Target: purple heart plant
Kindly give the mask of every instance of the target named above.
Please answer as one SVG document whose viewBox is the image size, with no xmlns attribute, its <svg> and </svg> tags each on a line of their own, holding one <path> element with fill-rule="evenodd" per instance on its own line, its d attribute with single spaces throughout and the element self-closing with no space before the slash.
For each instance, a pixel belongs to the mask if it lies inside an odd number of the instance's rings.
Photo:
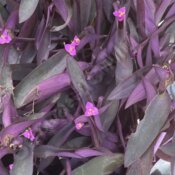
<svg viewBox="0 0 175 175">
<path fill-rule="evenodd" d="M 163 175 L 166 168 L 168 174 L 175 175 L 175 83 L 174 79 L 175 69 L 175 0 L 169 0 L 0 0 L 0 175 L 140 175 L 153 175 L 157 173 Z"/>
</svg>

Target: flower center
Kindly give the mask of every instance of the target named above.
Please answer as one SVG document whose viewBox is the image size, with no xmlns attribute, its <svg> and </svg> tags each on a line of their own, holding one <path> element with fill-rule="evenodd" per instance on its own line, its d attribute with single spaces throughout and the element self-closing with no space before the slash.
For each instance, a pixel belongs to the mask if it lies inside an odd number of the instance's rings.
<svg viewBox="0 0 175 175">
<path fill-rule="evenodd" d="M 123 15 L 126 13 L 119 11 L 119 12 L 119 17 L 125 16 Z"/>
<path fill-rule="evenodd" d="M 5 39 L 6 36 L 3 34 L 1 36 L 2 39 Z"/>
<path fill-rule="evenodd" d="M 90 114 L 93 114 L 94 110 L 91 108 L 88 110 Z"/>
<path fill-rule="evenodd" d="M 75 40 L 76 42 L 80 42 L 80 41 L 77 37 Z"/>
<path fill-rule="evenodd" d="M 70 52 L 72 52 L 74 48 L 71 46 L 69 49 Z"/>
</svg>

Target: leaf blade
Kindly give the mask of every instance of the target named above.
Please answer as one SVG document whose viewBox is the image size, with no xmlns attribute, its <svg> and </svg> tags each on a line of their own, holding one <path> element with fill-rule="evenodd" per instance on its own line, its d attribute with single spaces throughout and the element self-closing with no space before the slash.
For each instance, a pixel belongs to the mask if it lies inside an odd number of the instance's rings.
<svg viewBox="0 0 175 175">
<path fill-rule="evenodd" d="M 146 110 L 145 115 L 143 119 L 138 126 L 136 132 L 132 134 L 128 142 L 125 157 L 125 166 L 127 167 L 140 158 L 149 147 L 158 135 L 161 129 L 165 123 L 170 111 L 170 99 L 167 93 L 166 92 L 164 93 L 156 96 L 151 102 Z M 143 141 L 138 143 L 138 140 L 142 140 Z"/>
<path fill-rule="evenodd" d="M 19 9 L 19 23 L 21 23 L 25 21 L 31 17 L 35 10 L 39 2 L 39 0 L 32 0 L 28 1 L 24 0 L 21 0 L 20 6 Z"/>
<path fill-rule="evenodd" d="M 74 170 L 73 169 L 72 175 L 87 175 L 91 174 L 98 175 L 106 175 L 112 173 L 115 169 L 123 164 L 123 158 L 122 154 L 114 154 L 110 156 L 100 156 L 93 159 L 92 159 L 83 165 L 79 167 Z"/>
</svg>

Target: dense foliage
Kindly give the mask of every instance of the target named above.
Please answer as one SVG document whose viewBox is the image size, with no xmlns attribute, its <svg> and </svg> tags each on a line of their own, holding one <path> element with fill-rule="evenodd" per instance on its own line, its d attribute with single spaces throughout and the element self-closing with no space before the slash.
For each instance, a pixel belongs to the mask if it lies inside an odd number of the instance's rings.
<svg viewBox="0 0 175 175">
<path fill-rule="evenodd" d="M 175 139 L 174 134 L 175 120 L 175 89 L 174 76 L 175 70 L 174 57 L 175 35 L 175 0 L 169 0 L 32 0 L 0 0 L 0 140 L 0 175 L 106 175 L 110 174 L 119 175 L 164 175 L 175 174 Z"/>
</svg>

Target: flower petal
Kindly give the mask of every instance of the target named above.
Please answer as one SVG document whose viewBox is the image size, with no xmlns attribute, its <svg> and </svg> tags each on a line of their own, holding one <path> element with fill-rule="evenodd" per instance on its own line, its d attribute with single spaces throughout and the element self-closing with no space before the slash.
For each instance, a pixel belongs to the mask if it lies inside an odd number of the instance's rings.
<svg viewBox="0 0 175 175">
<path fill-rule="evenodd" d="M 90 102 L 87 102 L 86 105 L 86 109 L 89 109 L 94 107 L 94 104 Z"/>
<path fill-rule="evenodd" d="M 75 46 L 78 46 L 80 43 L 80 38 L 79 40 L 78 36 L 75 35 L 74 39 L 71 44 Z"/>
<path fill-rule="evenodd" d="M 76 127 L 77 130 L 80 130 L 84 125 L 84 123 L 76 123 L 75 127 Z"/>
<path fill-rule="evenodd" d="M 65 44 L 64 49 L 65 47 L 65 49 L 71 56 L 75 56 L 76 54 L 75 46 L 72 44 Z"/>
<path fill-rule="evenodd" d="M 99 111 L 98 108 L 94 107 L 93 109 L 93 113 L 94 117 L 95 115 L 99 115 Z"/>
</svg>

